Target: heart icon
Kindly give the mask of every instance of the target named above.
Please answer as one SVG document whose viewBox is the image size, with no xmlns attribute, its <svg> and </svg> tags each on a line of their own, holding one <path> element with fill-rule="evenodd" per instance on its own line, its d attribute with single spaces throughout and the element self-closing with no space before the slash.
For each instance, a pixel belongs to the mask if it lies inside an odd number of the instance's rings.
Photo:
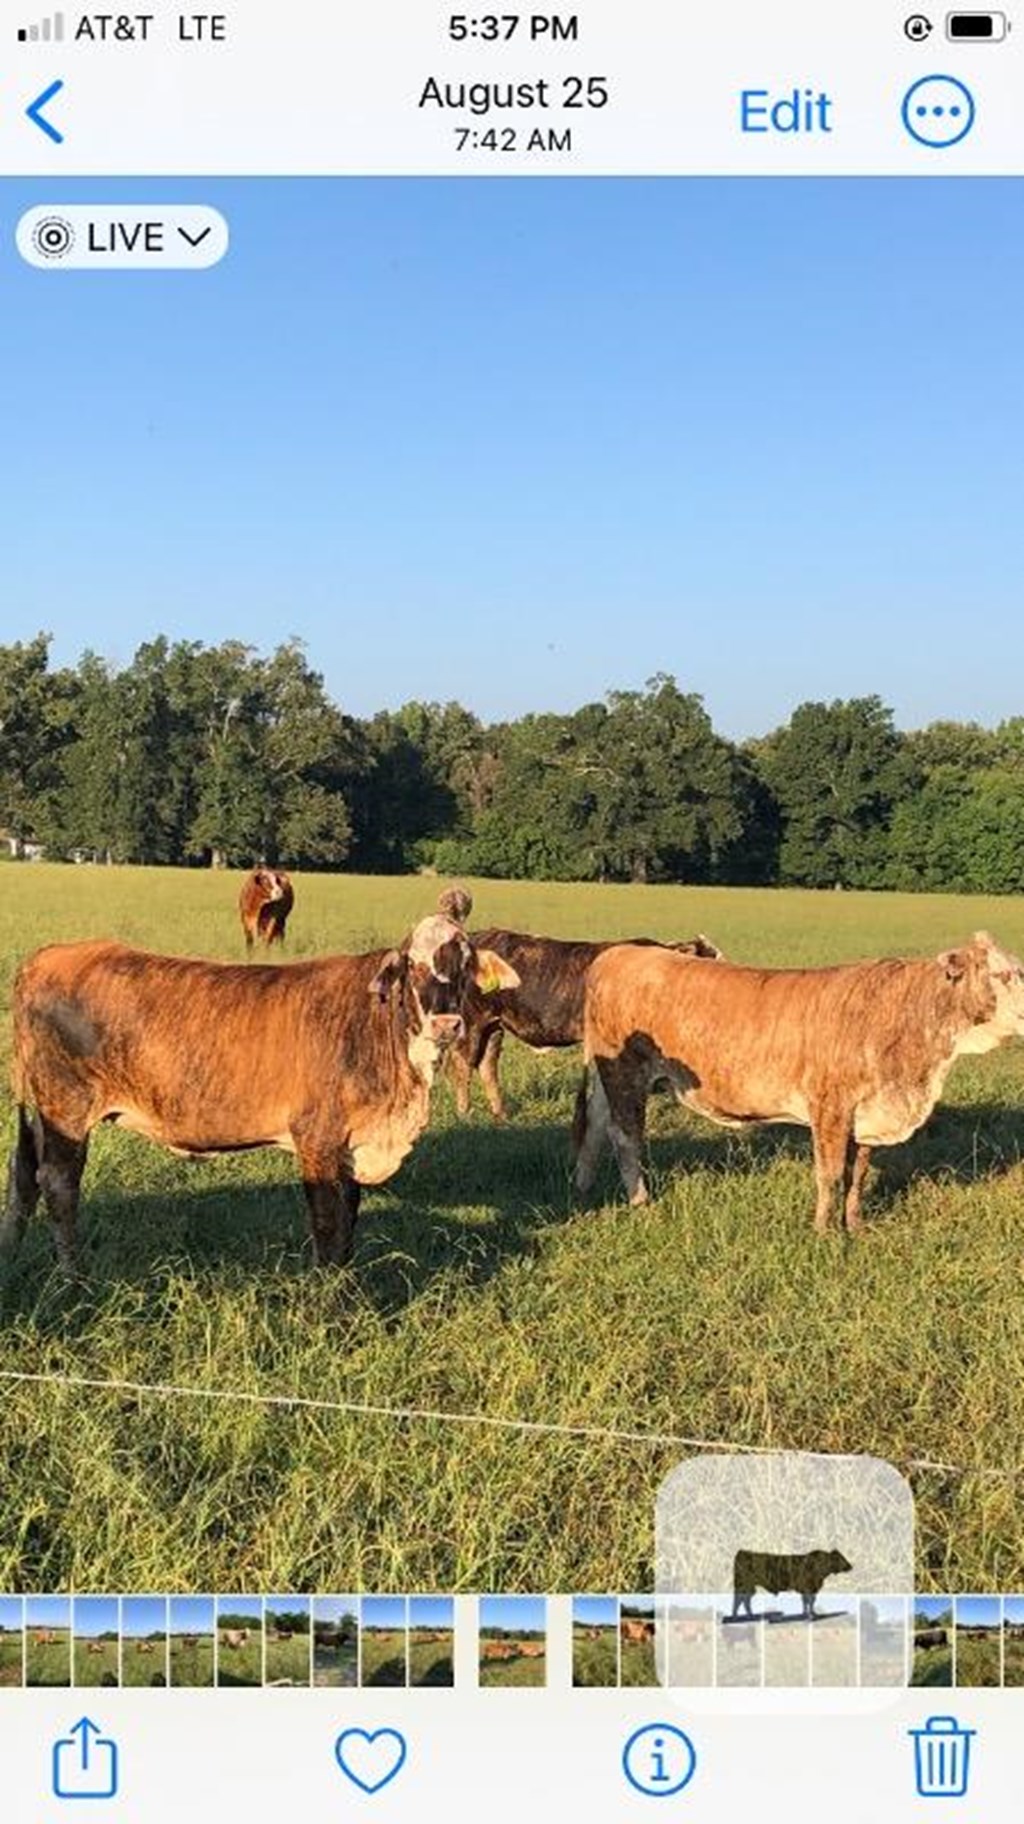
<svg viewBox="0 0 1024 1824">
<path fill-rule="evenodd" d="M 334 1747 L 335 1756 L 342 1773 L 365 1793 L 373 1794 L 381 1790 L 398 1774 L 406 1759 L 407 1747 L 404 1736 L 395 1729 L 385 1727 L 372 1732 L 357 1728 L 346 1729 L 337 1737 Z"/>
</svg>

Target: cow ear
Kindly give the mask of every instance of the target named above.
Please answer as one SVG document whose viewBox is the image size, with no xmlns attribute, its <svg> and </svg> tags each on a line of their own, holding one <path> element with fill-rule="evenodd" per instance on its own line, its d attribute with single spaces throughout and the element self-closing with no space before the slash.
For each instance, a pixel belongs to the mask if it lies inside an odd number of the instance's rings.
<svg viewBox="0 0 1024 1824">
<path fill-rule="evenodd" d="M 369 993 L 382 1003 L 386 1002 L 395 983 L 401 980 L 406 970 L 407 958 L 398 950 L 391 950 L 386 953 L 378 970 L 369 985 Z"/>
<path fill-rule="evenodd" d="M 503 989 L 511 989 L 520 986 L 520 978 L 516 971 L 495 952 L 487 949 L 474 950 L 474 981 L 481 993 L 488 994 Z"/>
<path fill-rule="evenodd" d="M 967 972 L 969 958 L 963 949 L 944 951 L 937 960 L 951 983 L 961 980 Z"/>
</svg>

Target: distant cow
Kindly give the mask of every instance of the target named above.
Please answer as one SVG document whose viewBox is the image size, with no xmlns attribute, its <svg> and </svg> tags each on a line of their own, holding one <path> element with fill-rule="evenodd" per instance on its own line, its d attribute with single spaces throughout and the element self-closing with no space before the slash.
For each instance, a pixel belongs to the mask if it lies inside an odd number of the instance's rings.
<svg viewBox="0 0 1024 1824">
<path fill-rule="evenodd" d="M 283 870 L 258 866 L 245 877 L 239 893 L 239 912 L 248 951 L 258 941 L 267 946 L 283 943 L 288 919 L 294 904 L 294 890 L 289 875 Z"/>
<path fill-rule="evenodd" d="M 622 1638 L 626 1642 L 641 1643 L 652 1640 L 655 1636 L 655 1623 L 653 1619 L 625 1617 L 621 1618 L 620 1627 Z"/>
<path fill-rule="evenodd" d="M 761 1588 L 773 1594 L 795 1592 L 801 1596 L 804 1617 L 814 1617 L 817 1595 L 828 1578 L 852 1570 L 850 1562 L 837 1550 L 784 1555 L 744 1550 L 740 1550 L 735 1554 L 733 1574 L 734 1598 L 732 1615 L 736 1619 L 744 1608 L 748 1617 L 752 1616 L 751 1603 L 755 1590 Z"/>
<path fill-rule="evenodd" d="M 248 1644 L 250 1633 L 248 1629 L 234 1630 L 224 1630 L 221 1636 L 221 1644 L 232 1650 L 238 1650 Z"/>
<path fill-rule="evenodd" d="M 272 1636 L 275 1642 L 280 1643 L 290 1642 L 293 1638 L 293 1632 L 289 1630 L 274 1629 Z"/>
<path fill-rule="evenodd" d="M 928 1649 L 938 1647 L 946 1647 L 948 1643 L 948 1630 L 939 1626 L 915 1631 L 914 1638 L 914 1649 Z"/>
<path fill-rule="evenodd" d="M 154 1651 L 154 1643 L 147 1640 L 140 1639 L 136 1641 L 136 1650 L 137 1654 L 152 1654 Z"/>
<path fill-rule="evenodd" d="M 75 1221 L 90 1132 L 99 1121 L 113 1120 L 177 1152 L 194 1156 L 275 1144 L 298 1155 L 317 1264 L 342 1264 L 350 1258 L 361 1185 L 382 1183 L 395 1172 L 428 1121 L 431 1084 L 444 1050 L 463 1033 L 462 1007 L 471 983 L 494 988 L 516 985 L 516 973 L 499 957 L 474 946 L 457 923 L 435 914 L 419 923 L 399 949 L 313 959 L 291 965 L 234 965 L 146 953 L 113 942 L 95 941 L 44 948 L 23 963 L 15 979 L 13 1076 L 19 1113 L 0 1248 L 11 1254 L 42 1192 L 54 1223 L 60 1264 L 71 1273 L 76 1265 Z"/>
<path fill-rule="evenodd" d="M 499 1063 L 506 1032 L 536 1050 L 562 1049 L 579 1043 L 583 1036 L 584 984 L 588 969 L 596 957 L 614 946 L 610 943 L 560 940 L 497 928 L 471 933 L 472 941 L 503 957 L 519 977 L 518 986 L 487 996 L 471 990 L 464 1007 L 465 1036 L 450 1050 L 448 1068 L 454 1079 L 457 1106 L 461 1114 L 469 1112 L 471 1075 L 476 1069 L 493 1117 L 503 1120 L 506 1112 L 499 1079 Z M 665 945 L 647 937 L 628 940 L 631 944 L 712 960 L 721 958 L 721 951 L 700 933 L 693 938 Z"/>
<path fill-rule="evenodd" d="M 92 1655 L 101 1655 L 105 1652 L 104 1643 L 100 1641 L 88 1641 L 86 1645 L 87 1654 Z"/>
<path fill-rule="evenodd" d="M 640 1163 L 647 1095 L 655 1080 L 667 1080 L 681 1102 L 725 1126 L 740 1128 L 759 1122 L 795 1123 L 812 1129 L 817 1183 L 816 1227 L 823 1231 L 839 1198 L 847 1228 L 859 1226 L 862 1186 L 872 1148 L 906 1141 L 928 1119 L 957 1056 L 985 1052 L 1024 1030 L 1024 965 L 981 932 L 967 944 L 933 958 L 880 960 L 809 970 L 769 970 L 678 958 L 663 950 L 618 946 L 596 959 L 587 977 L 584 1046 L 589 1070 L 578 1099 L 575 1126 L 577 1190 L 589 1191 L 605 1136 L 610 1137 L 631 1203 L 644 1203 L 648 1194 Z"/>
<path fill-rule="evenodd" d="M 41 1630 L 34 1633 L 34 1644 L 37 1646 L 47 1646 L 57 1644 L 58 1636 L 56 1632 L 52 1630 Z"/>
</svg>

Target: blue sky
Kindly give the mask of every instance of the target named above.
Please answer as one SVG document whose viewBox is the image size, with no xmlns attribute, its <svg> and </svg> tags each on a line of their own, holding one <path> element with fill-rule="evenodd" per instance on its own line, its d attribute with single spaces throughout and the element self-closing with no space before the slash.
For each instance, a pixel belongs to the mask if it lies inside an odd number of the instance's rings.
<svg viewBox="0 0 1024 1824">
<path fill-rule="evenodd" d="M 64 1597 L 26 1597 L 26 1626 L 33 1628 L 71 1628 L 71 1600 Z"/>
<path fill-rule="evenodd" d="M 169 1604 L 171 1633 L 200 1634 L 214 1632 L 214 1599 L 209 1597 L 172 1597 Z"/>
<path fill-rule="evenodd" d="M 353 1596 L 348 1597 L 318 1597 L 314 1599 L 313 1611 L 315 1622 L 338 1622 L 346 1616 L 358 1617 L 359 1598 Z"/>
<path fill-rule="evenodd" d="M 363 1597 L 361 1604 L 361 1620 L 363 1627 L 391 1630 L 403 1629 L 407 1626 L 406 1607 L 406 1599 L 402 1597 Z"/>
<path fill-rule="evenodd" d="M 1024 317 L 1024 187 L 1016 181 L 281 181 L 41 185 L 0 183 L 4 324 L 0 384 L 14 457 L 5 470 L 3 638 L 52 627 L 60 661 L 89 645 L 122 660 L 144 636 L 245 637 L 261 647 L 299 633 L 343 706 L 359 714 L 411 697 L 460 698 L 487 718 L 576 705 L 666 669 L 703 694 L 718 726 L 733 736 L 768 729 L 802 699 L 878 690 L 908 727 L 944 714 L 992 721 L 1019 710 L 1024 384 L 1018 329 Z M 206 199 L 228 215 L 233 250 L 219 269 L 192 275 L 38 273 L 21 265 L 11 243 L 17 214 L 37 201 Z"/>
<path fill-rule="evenodd" d="M 77 1638 L 97 1637 L 101 1634 L 117 1633 L 119 1629 L 119 1602 L 117 1597 L 75 1597 L 74 1602 L 74 1631 Z"/>
<path fill-rule="evenodd" d="M 451 1629 L 454 1625 L 454 1604 L 452 1598 L 440 1597 L 409 1597 L 409 1627 L 414 1628 L 437 1629 Z"/>
<path fill-rule="evenodd" d="M 143 1638 L 166 1630 L 167 1624 L 166 1600 L 162 1598 L 143 1597 L 133 1598 L 122 1598 L 121 1611 L 121 1628 L 123 1636 Z"/>
<path fill-rule="evenodd" d="M 998 1627 L 1001 1622 L 1001 1602 L 999 1597 L 957 1597 L 956 1602 L 956 1622 L 958 1626 L 981 1626 Z"/>
<path fill-rule="evenodd" d="M 618 1599 L 614 1597 L 577 1597 L 573 1603 L 573 1621 L 580 1626 L 607 1626 L 616 1627 L 618 1622 Z"/>
<path fill-rule="evenodd" d="M 511 1631 L 538 1632 L 546 1629 L 546 1599 L 542 1597 L 505 1597 L 494 1596 L 479 1598 L 479 1625 L 481 1629 L 495 1628 Z"/>
</svg>

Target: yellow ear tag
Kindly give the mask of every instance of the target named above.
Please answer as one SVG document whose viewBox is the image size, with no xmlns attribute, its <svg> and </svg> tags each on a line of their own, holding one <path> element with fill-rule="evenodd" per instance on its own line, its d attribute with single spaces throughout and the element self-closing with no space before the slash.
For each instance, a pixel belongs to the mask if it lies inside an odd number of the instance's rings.
<svg viewBox="0 0 1024 1824">
<path fill-rule="evenodd" d="M 476 979 L 476 985 L 483 994 L 490 994 L 500 990 L 503 984 L 497 968 L 493 963 L 484 965 Z"/>
</svg>

